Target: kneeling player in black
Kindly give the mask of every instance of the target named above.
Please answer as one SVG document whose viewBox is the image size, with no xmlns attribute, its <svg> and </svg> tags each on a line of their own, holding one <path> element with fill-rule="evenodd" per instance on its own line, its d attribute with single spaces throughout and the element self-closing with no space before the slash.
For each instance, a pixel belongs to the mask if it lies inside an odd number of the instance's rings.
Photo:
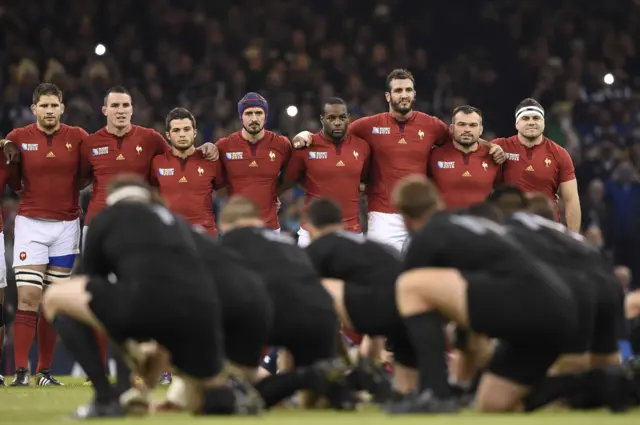
<svg viewBox="0 0 640 425">
<path fill-rule="evenodd" d="M 193 410 L 205 414 L 223 414 L 256 412 L 262 407 L 258 396 L 245 397 L 238 391 L 226 386 L 226 376 L 222 375 L 223 361 L 220 308 L 214 283 L 199 258 L 190 227 L 156 202 L 150 188 L 138 178 L 124 176 L 112 183 L 107 200 L 108 207 L 96 217 L 88 234 L 81 266 L 82 275 L 59 287 L 47 291 L 44 301 L 45 311 L 56 327 L 63 341 L 94 384 L 95 402 L 75 412 L 77 417 L 115 416 L 123 414 L 119 400 L 121 393 L 108 382 L 101 362 L 94 334 L 95 329 L 105 331 L 117 345 L 126 349 L 128 354 L 141 362 L 138 372 L 143 376 L 148 387 L 155 385 L 159 371 L 153 369 L 165 367 L 163 360 L 169 360 L 185 378 L 192 381 L 199 397 L 193 397 Z M 152 348 L 151 358 L 140 351 L 141 342 Z M 119 280 L 113 285 L 105 277 L 113 272 Z M 128 377 L 122 377 L 120 384 L 127 386 Z"/>
<path fill-rule="evenodd" d="M 507 235 L 504 228 L 488 220 L 473 216 L 442 213 L 443 205 L 435 186 L 423 176 L 412 176 L 399 183 L 394 192 L 394 200 L 408 230 L 414 233 L 406 253 L 405 270 L 396 283 L 397 302 L 415 349 L 419 367 L 426 372 L 421 396 L 388 406 L 392 413 L 432 413 L 457 411 L 458 406 L 448 382 L 444 353 L 446 348 L 443 326 L 447 320 L 476 333 L 503 340 L 506 344 L 494 357 L 482 379 L 481 385 L 490 390 L 495 398 L 501 400 L 501 410 L 513 410 L 530 386 L 544 376 L 577 326 L 577 312 L 570 292 L 554 272 L 534 259 L 516 242 Z"/>
<path fill-rule="evenodd" d="M 394 388 L 401 393 L 408 393 L 414 390 L 417 385 L 417 365 L 413 350 L 403 322 L 398 312 L 395 299 L 395 282 L 402 269 L 402 262 L 397 252 L 384 245 L 368 240 L 361 235 L 344 230 L 341 210 L 338 204 L 329 199 L 321 198 L 311 202 L 306 208 L 306 222 L 312 241 L 306 249 L 319 274 L 323 277 L 323 285 L 332 296 L 339 316 L 344 324 L 358 333 L 372 338 L 372 351 L 367 358 L 360 360 L 356 373 L 361 378 L 361 384 L 376 397 L 376 401 L 383 401 L 389 393 L 389 386 L 374 366 L 373 361 L 378 358 L 383 344 L 377 344 L 376 338 L 387 337 L 394 354 Z"/>
<path fill-rule="evenodd" d="M 337 345 L 338 321 L 331 296 L 323 287 L 313 265 L 305 252 L 299 248 L 290 236 L 265 228 L 256 206 L 246 198 L 234 197 L 223 208 L 220 215 L 221 242 L 223 246 L 234 250 L 242 255 L 246 266 L 258 274 L 264 280 L 273 308 L 273 319 L 268 345 L 286 348 L 292 356 L 296 370 L 309 367 L 320 361 L 332 360 L 338 357 Z M 293 390 L 305 388 L 309 383 L 296 379 L 294 375 L 289 375 L 290 387 L 301 386 Z M 262 382 L 256 385 L 259 390 L 262 385 L 268 385 Z"/>
</svg>

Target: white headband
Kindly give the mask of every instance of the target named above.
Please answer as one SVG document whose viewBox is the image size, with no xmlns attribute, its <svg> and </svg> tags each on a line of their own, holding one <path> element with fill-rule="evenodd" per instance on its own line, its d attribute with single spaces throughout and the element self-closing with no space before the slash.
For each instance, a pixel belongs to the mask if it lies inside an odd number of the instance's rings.
<svg viewBox="0 0 640 425">
<path fill-rule="evenodd" d="M 545 110 L 540 107 L 536 106 L 526 106 L 521 108 L 517 111 L 515 115 L 515 118 L 516 124 L 522 116 L 526 114 L 531 115 L 538 116 L 544 119 L 544 111 Z"/>
<path fill-rule="evenodd" d="M 106 200 L 106 204 L 110 206 L 116 204 L 116 203 L 128 198 L 133 198 L 140 199 L 146 201 L 151 201 L 151 195 L 148 190 L 142 187 L 134 185 L 129 186 L 125 186 L 118 189 L 109 195 Z"/>
</svg>

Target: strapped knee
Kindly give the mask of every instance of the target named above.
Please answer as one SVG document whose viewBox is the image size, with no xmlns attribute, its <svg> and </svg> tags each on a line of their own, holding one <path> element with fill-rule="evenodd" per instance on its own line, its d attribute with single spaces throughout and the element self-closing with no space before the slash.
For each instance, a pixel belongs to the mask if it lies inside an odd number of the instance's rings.
<svg viewBox="0 0 640 425">
<path fill-rule="evenodd" d="M 70 280 L 71 272 L 65 272 L 57 270 L 53 270 L 47 269 L 45 276 L 44 285 L 50 285 Z"/>
<path fill-rule="evenodd" d="M 26 269 L 16 269 L 15 272 L 16 285 L 18 288 L 22 286 L 31 286 L 36 287 L 43 288 L 44 280 L 44 274 L 40 272 L 34 270 Z"/>
</svg>

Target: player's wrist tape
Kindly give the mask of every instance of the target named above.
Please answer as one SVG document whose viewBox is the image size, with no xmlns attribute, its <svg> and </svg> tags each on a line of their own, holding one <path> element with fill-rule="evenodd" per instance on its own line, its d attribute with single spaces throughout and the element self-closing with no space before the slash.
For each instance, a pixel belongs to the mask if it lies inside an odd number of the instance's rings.
<svg viewBox="0 0 640 425">
<path fill-rule="evenodd" d="M 516 124 L 522 116 L 526 114 L 538 116 L 544 119 L 544 111 L 545 110 L 540 107 L 536 106 L 525 106 L 516 111 L 515 118 Z"/>
</svg>

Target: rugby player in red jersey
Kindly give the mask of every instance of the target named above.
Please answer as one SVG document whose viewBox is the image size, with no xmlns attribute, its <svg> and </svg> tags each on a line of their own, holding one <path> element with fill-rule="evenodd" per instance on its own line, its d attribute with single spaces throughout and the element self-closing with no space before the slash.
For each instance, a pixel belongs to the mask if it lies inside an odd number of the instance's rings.
<svg viewBox="0 0 640 425">
<path fill-rule="evenodd" d="M 249 92 L 238 102 L 238 112 L 243 128 L 227 137 L 221 139 L 216 142 L 223 165 L 224 175 L 228 188 L 229 196 L 242 195 L 248 198 L 258 206 L 261 217 L 267 228 L 279 231 L 280 227 L 277 214 L 277 189 L 281 181 L 282 171 L 291 157 L 292 149 L 291 144 L 287 138 L 264 129 L 268 114 L 268 104 L 265 98 L 257 93 Z"/>
<path fill-rule="evenodd" d="M 11 131 L 6 138 L 21 150 L 20 172 L 23 186 L 17 218 L 15 219 L 14 266 L 18 297 L 18 303 L 14 328 L 14 356 L 16 371 L 12 386 L 29 386 L 28 354 L 37 329 L 39 357 L 37 369 L 38 373 L 37 386 L 62 385 L 49 373 L 57 339 L 55 332 L 42 314 L 37 318 L 43 290 L 46 285 L 68 280 L 78 252 L 80 240 L 78 174 L 81 145 L 87 134 L 83 129 L 62 124 L 61 119 L 64 109 L 62 91 L 55 85 L 43 82 L 34 90 L 32 110 L 36 118 L 36 123 Z"/>
<path fill-rule="evenodd" d="M 131 124 L 133 109 L 132 95 L 123 87 L 117 86 L 110 89 L 105 96 L 102 111 L 106 118 L 106 126 L 86 138 L 81 150 L 81 175 L 83 179 L 88 181 L 93 180 L 92 192 L 88 210 L 85 216 L 83 235 L 87 235 L 87 230 L 93 217 L 105 207 L 108 187 L 113 178 L 120 174 L 131 173 L 148 179 L 151 173 L 152 160 L 155 156 L 169 152 L 169 146 L 161 134 L 152 129 Z M 217 148 L 211 143 L 205 143 L 199 149 L 207 160 L 215 161 L 219 158 Z M 101 336 L 99 340 L 101 353 L 106 362 L 106 352 L 107 342 L 105 337 Z"/>
<path fill-rule="evenodd" d="M 391 200 L 391 194 L 397 183 L 405 177 L 416 173 L 425 175 L 430 154 L 434 146 L 451 142 L 451 134 L 448 126 L 438 118 L 412 109 L 416 98 L 415 79 L 407 69 L 395 69 L 386 78 L 386 99 L 389 104 L 389 111 L 384 113 L 358 119 L 349 126 L 350 133 L 365 140 L 369 143 L 372 155 L 370 177 L 368 188 L 368 237 L 401 250 L 408 236 L 401 217 L 397 212 Z M 302 131 L 293 139 L 293 145 L 297 148 L 311 144 L 311 133 Z M 502 149 L 497 146 L 490 146 L 490 153 L 496 162 L 501 163 L 504 159 Z"/>
<path fill-rule="evenodd" d="M 540 192 L 555 202 L 558 193 L 564 204 L 566 224 L 570 231 L 579 232 L 581 225 L 581 210 L 574 166 L 571 157 L 565 149 L 543 135 L 545 127 L 545 112 L 541 105 L 535 99 L 526 98 L 515 109 L 515 126 L 518 131 L 517 135 L 506 138 L 499 138 L 492 142 L 501 146 L 505 153 L 506 160 L 503 166 L 504 178 L 504 183 L 515 185 L 525 192 Z"/>
<path fill-rule="evenodd" d="M 452 210 L 469 206 L 485 200 L 501 177 L 501 166 L 492 161 L 489 152 L 489 148 L 480 144 L 479 140 L 483 130 L 481 110 L 465 104 L 454 109 L 451 127 L 453 141 L 444 145 L 435 147 L 430 156 L 429 161 L 428 175 L 436 185 L 448 210 Z"/>
<path fill-rule="evenodd" d="M 150 178 L 152 184 L 159 187 L 160 194 L 171 211 L 185 218 L 190 224 L 201 227 L 212 236 L 216 236 L 217 232 L 213 210 L 213 191 L 224 186 L 221 161 L 212 162 L 207 161 L 195 147 L 197 131 L 196 122 L 192 114 L 185 108 L 175 108 L 169 112 L 166 118 L 166 135 L 172 146 L 169 152 L 155 157 L 152 164 L 152 174 Z"/>
<path fill-rule="evenodd" d="M 329 98 L 323 105 L 321 117 L 322 130 L 313 135 L 312 147 L 294 151 L 285 173 L 285 181 L 300 182 L 304 187 L 306 195 L 305 206 L 312 200 L 325 197 L 334 200 L 342 208 L 345 229 L 357 233 L 363 233 L 359 217 L 360 207 L 360 183 L 368 176 L 370 149 L 366 141 L 346 132 L 349 125 L 349 116 L 346 102 L 339 98 Z M 298 245 L 305 248 L 310 242 L 310 236 L 303 222 L 298 234 Z"/>
</svg>

